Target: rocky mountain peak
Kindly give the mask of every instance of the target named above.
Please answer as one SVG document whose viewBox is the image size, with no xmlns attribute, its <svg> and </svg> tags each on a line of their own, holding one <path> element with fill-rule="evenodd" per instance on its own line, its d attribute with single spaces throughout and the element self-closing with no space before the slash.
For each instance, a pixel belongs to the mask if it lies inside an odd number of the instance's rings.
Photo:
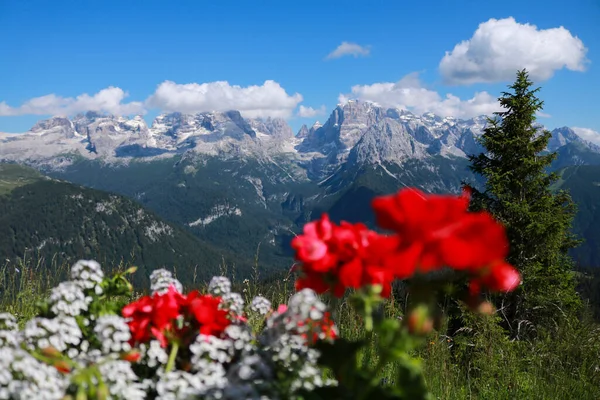
<svg viewBox="0 0 600 400">
<path fill-rule="evenodd" d="M 315 122 L 312 126 L 309 131 L 309 134 L 311 134 L 315 131 L 321 127 L 322 127 L 322 125 L 319 121 L 315 121 Z"/>
<path fill-rule="evenodd" d="M 296 136 L 298 138 L 304 138 L 308 136 L 309 134 L 309 130 L 306 124 L 303 124 L 298 132 Z"/>
<path fill-rule="evenodd" d="M 271 118 L 269 117 L 265 119 L 259 118 L 249 119 L 250 127 L 255 131 L 258 136 L 262 135 L 266 135 L 278 138 L 291 138 L 295 136 L 292 129 L 284 119 L 278 118 Z"/>
<path fill-rule="evenodd" d="M 556 128 L 552 132 L 552 136 L 549 141 L 548 146 L 548 151 L 555 151 L 559 148 L 571 142 L 576 141 L 581 141 L 582 139 L 571 129 L 565 126 L 565 127 Z"/>
<path fill-rule="evenodd" d="M 30 132 L 38 134 L 48 134 L 52 133 L 57 134 L 63 136 L 67 138 L 71 138 L 76 136 L 75 128 L 73 124 L 67 117 L 61 116 L 57 116 L 46 120 L 42 120 L 38 122 L 31 128 Z"/>
</svg>

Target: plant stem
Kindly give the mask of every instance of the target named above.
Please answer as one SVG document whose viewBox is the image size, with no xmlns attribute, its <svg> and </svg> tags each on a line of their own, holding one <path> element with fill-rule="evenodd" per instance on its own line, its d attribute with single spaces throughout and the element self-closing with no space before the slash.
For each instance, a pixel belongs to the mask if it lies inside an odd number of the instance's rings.
<svg viewBox="0 0 600 400">
<path fill-rule="evenodd" d="M 366 302 L 365 307 L 365 328 L 367 332 L 372 332 L 373 330 L 373 317 L 372 313 L 373 313 L 372 305 L 369 298 L 369 301 Z"/>
<path fill-rule="evenodd" d="M 173 342 L 167 365 L 166 364 L 165 372 L 169 372 L 173 369 L 178 351 L 179 347 L 179 343 L 177 341 Z"/>
</svg>

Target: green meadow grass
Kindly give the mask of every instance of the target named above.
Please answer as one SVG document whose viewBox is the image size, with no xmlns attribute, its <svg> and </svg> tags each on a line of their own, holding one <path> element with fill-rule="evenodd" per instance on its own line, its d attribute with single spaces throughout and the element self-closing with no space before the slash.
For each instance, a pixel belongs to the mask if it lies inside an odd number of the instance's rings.
<svg viewBox="0 0 600 400">
<path fill-rule="evenodd" d="M 426 338 L 422 347 L 412 355 L 421 362 L 428 387 L 435 399 L 561 399 L 600 399 L 600 326 L 585 314 L 578 318 L 567 318 L 551 337 L 540 338 L 533 342 L 508 340 L 493 317 L 474 315 L 469 316 L 467 327 L 453 337 L 446 336 L 445 328 L 433 333 Z M 68 276 L 69 266 L 53 263 L 50 271 L 41 260 L 27 259 L 15 263 L 7 261 L 0 265 L 0 312 L 8 311 L 16 315 L 21 325 L 36 315 L 36 302 L 44 298 L 50 289 Z M 265 296 L 275 305 L 286 303 L 293 290 L 293 276 L 284 275 L 264 281 L 255 268 L 253 278 L 242 281 L 236 280 L 234 271 L 228 271 L 224 265 L 221 272 L 234 278 L 234 290 L 241 293 L 249 303 L 255 295 Z M 349 339 L 364 338 L 365 332 L 359 316 L 345 300 L 337 304 L 334 314 L 340 336 Z M 383 307 L 387 317 L 400 318 L 404 315 L 406 299 L 391 298 Z M 367 365 L 376 365 L 378 358 L 373 346 L 362 354 L 361 362 Z M 381 374 L 382 381 L 393 381 L 397 367 L 392 365 Z M 186 289 L 205 289 L 207 282 L 193 282 Z M 260 321 L 251 321 L 255 328 L 259 329 Z M 123 270 L 128 266 L 120 265 L 113 270 Z"/>
</svg>

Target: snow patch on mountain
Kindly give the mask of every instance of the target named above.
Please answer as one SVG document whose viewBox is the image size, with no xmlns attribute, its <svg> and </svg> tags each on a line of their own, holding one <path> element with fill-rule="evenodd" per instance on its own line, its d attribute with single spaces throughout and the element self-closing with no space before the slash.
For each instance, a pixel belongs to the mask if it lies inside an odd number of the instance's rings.
<svg viewBox="0 0 600 400">
<path fill-rule="evenodd" d="M 173 228 L 165 223 L 158 221 L 153 221 L 152 223 L 144 228 L 144 233 L 152 242 L 156 242 L 160 240 L 161 236 L 173 236 Z"/>
<path fill-rule="evenodd" d="M 191 227 L 200 226 L 205 226 L 209 224 L 219 218 L 227 216 L 242 216 L 242 211 L 236 207 L 232 207 L 227 204 L 217 205 L 212 208 L 210 214 L 187 224 L 187 225 Z"/>
</svg>

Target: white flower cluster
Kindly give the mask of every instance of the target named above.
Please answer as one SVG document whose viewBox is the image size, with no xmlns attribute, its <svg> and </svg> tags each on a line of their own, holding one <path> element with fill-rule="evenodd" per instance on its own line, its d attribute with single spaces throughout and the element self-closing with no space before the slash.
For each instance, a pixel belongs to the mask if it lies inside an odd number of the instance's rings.
<svg viewBox="0 0 600 400">
<path fill-rule="evenodd" d="M 293 295 L 290 299 L 287 311 L 279 316 L 268 319 L 268 325 L 273 326 L 282 323 L 285 325 L 286 331 L 295 332 L 302 335 L 316 335 L 318 339 L 322 340 L 327 339 L 328 332 L 322 331 L 319 322 L 323 322 L 326 315 L 327 307 L 313 290 L 309 289 L 303 289 Z M 337 335 L 335 326 L 330 328 Z M 305 323 L 307 321 L 313 322 L 311 324 Z"/>
<path fill-rule="evenodd" d="M 176 370 L 166 373 L 162 372 L 158 374 L 160 378 L 156 385 L 157 400 L 170 400 L 191 399 L 200 397 L 213 388 L 222 386 L 226 384 L 224 377 L 224 370 L 221 365 L 221 369 L 215 368 L 211 369 L 199 374 L 193 374 L 188 372 Z M 220 366 L 220 364 L 215 364 L 215 366 Z"/>
<path fill-rule="evenodd" d="M 144 343 L 140 345 L 141 361 L 143 364 L 151 368 L 155 368 L 166 365 L 168 359 L 168 355 L 157 340 L 151 340 L 148 344 Z"/>
<path fill-rule="evenodd" d="M 235 317 L 243 315 L 244 311 L 244 307 L 245 303 L 243 297 L 239 293 L 233 292 L 229 292 L 222 295 L 222 299 L 221 308 L 228 310 Z"/>
<path fill-rule="evenodd" d="M 286 311 L 273 313 L 271 303 L 261 295 L 253 299 L 247 310 L 267 317 L 265 330 L 256 335 L 245 321 L 245 301 L 240 294 L 231 291 L 231 282 L 225 277 L 215 277 L 210 281 L 209 292 L 223 299 L 219 307 L 228 311 L 231 322 L 219 337 L 199 334 L 183 347 L 175 363 L 169 359 L 171 349 L 155 339 L 132 347 L 129 321 L 106 310 L 102 296 L 103 273 L 98 262 L 84 260 L 76 263 L 71 270 L 71 280 L 60 284 L 50 292 L 45 313 L 26 322 L 23 330 L 19 331 L 16 317 L 7 313 L 0 313 L 0 399 L 63 399 L 66 395 L 74 396 L 78 385 L 105 389 L 111 400 L 152 398 L 163 400 L 195 398 L 216 399 L 292 399 L 294 391 L 336 384 L 322 380 L 323 372 L 318 366 L 319 353 L 309 345 L 306 337 L 327 337 L 327 332 L 318 330 L 326 317 L 326 308 L 313 291 L 304 290 L 291 297 Z M 183 286 L 167 271 L 161 268 L 150 275 L 152 293 L 162 294 L 172 285 L 180 292 Z M 96 368 L 99 373 L 86 383 L 75 383 L 74 377 L 85 368 Z M 47 363 L 36 359 L 34 355 L 44 353 L 57 358 Z M 100 315 L 92 314 L 102 310 Z"/>
<path fill-rule="evenodd" d="M 87 296 L 79 285 L 73 281 L 67 281 L 61 283 L 56 287 L 52 289 L 49 299 L 51 310 L 54 314 L 61 316 L 69 316 L 73 317 L 77 316 L 88 309 L 88 307 L 92 300 L 91 296 Z"/>
<path fill-rule="evenodd" d="M 175 287 L 178 292 L 182 292 L 183 288 L 181 283 L 173 277 L 172 273 L 164 269 L 157 269 L 152 272 L 150 276 L 151 292 L 153 294 L 157 293 L 160 294 L 166 293 L 171 285 Z"/>
<path fill-rule="evenodd" d="M 107 354 L 112 352 L 115 353 L 127 352 L 131 350 L 130 344 L 128 343 L 131 338 L 131 334 L 128 325 L 122 317 L 115 315 L 104 315 L 97 318 L 94 330 L 97 339 L 101 342 L 102 350 Z"/>
<path fill-rule="evenodd" d="M 225 340 L 209 335 L 205 335 L 199 334 L 195 341 L 190 347 L 190 351 L 192 354 L 191 360 L 193 368 L 198 368 L 203 360 L 215 362 L 221 364 L 230 363 L 234 355 L 234 342 L 230 340 Z"/>
<path fill-rule="evenodd" d="M 18 326 L 16 318 L 12 314 L 4 312 L 5 313 L 0 313 L 0 348 L 7 346 L 16 346 L 18 341 L 17 332 L 18 334 Z"/>
<path fill-rule="evenodd" d="M 209 283 L 208 291 L 210 295 L 217 296 L 222 296 L 226 294 L 231 292 L 231 283 L 229 279 L 223 276 L 214 276 Z"/>
<path fill-rule="evenodd" d="M 28 321 L 22 333 L 23 340 L 29 350 L 44 349 L 51 347 L 61 352 L 65 352 L 69 349 L 76 349 L 78 345 L 82 342 L 82 332 L 74 318 L 67 316 L 59 316 L 52 319 L 37 317 Z"/>
<path fill-rule="evenodd" d="M 97 295 L 101 295 L 103 291 L 100 285 L 104 277 L 104 274 L 99 263 L 92 260 L 80 260 L 74 264 L 71 269 L 71 280 L 80 286 L 85 291 L 92 290 Z"/>
<path fill-rule="evenodd" d="M 317 362 L 320 355 L 318 351 L 308 346 L 308 335 L 315 335 L 322 339 L 326 338 L 326 333 L 319 329 L 319 322 L 323 321 L 327 307 L 319 298 L 315 292 L 309 289 L 304 289 L 291 297 L 286 311 L 280 314 L 276 313 L 267 319 L 267 327 L 259 337 L 262 347 L 271 357 L 271 361 L 291 374 L 297 373 L 291 387 L 296 390 L 302 388 L 309 390 L 319 387 L 335 385 L 336 381 L 325 381 L 322 377 L 322 371 L 317 367 Z"/>
<path fill-rule="evenodd" d="M 215 276 L 210 281 L 208 289 L 208 293 L 212 295 L 221 297 L 222 301 L 220 308 L 229 311 L 230 315 L 236 320 L 243 315 L 245 303 L 243 297 L 238 293 L 230 291 L 232 286 L 230 281 L 227 277 L 221 276 Z"/>
<path fill-rule="evenodd" d="M 17 347 L 0 347 L 0 399 L 5 400 L 27 400 L 31 399 L 50 400 L 58 400 L 63 398 L 69 381 L 53 367 L 38 361 L 34 357 L 24 350 Z"/>
<path fill-rule="evenodd" d="M 130 362 L 119 360 L 113 360 L 99 364 L 99 370 L 102 377 L 103 381 L 108 388 L 112 400 L 144 400 L 147 396 L 146 390 L 147 388 L 145 384 L 140 382 L 138 376 L 133 372 Z"/>
<path fill-rule="evenodd" d="M 256 296 L 252 301 L 251 306 L 251 310 L 258 313 L 263 316 L 267 314 L 271 311 L 271 302 L 267 299 L 264 297 L 260 296 Z"/>
</svg>

